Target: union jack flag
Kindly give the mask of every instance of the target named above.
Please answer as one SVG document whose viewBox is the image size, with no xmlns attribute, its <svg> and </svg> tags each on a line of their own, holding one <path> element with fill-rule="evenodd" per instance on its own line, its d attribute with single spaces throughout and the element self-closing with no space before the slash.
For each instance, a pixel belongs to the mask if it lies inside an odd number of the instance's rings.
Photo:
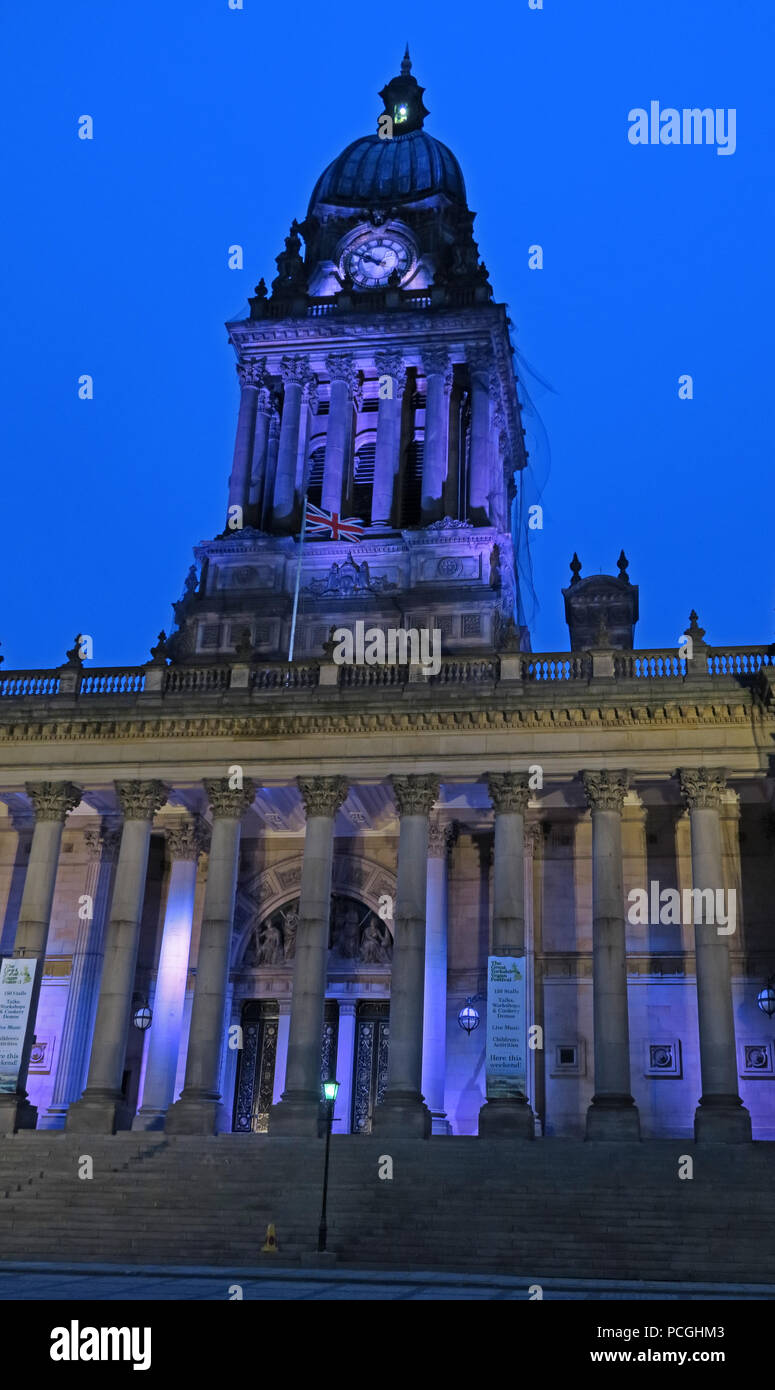
<svg viewBox="0 0 775 1390">
<path fill-rule="evenodd" d="M 343 518 L 336 512 L 329 513 L 308 502 L 306 513 L 306 529 L 308 535 L 328 538 L 335 541 L 344 540 L 357 543 L 361 540 L 366 528 L 360 518 L 349 517 Z"/>
</svg>

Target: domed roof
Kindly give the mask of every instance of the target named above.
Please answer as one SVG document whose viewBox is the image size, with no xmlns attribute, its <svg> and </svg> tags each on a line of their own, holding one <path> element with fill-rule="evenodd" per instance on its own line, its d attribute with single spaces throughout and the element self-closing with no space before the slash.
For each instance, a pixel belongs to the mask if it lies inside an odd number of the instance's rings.
<svg viewBox="0 0 775 1390">
<path fill-rule="evenodd" d="M 407 134 L 384 140 L 375 134 L 355 140 L 329 165 L 317 182 L 310 201 L 310 213 L 319 202 L 352 207 L 413 200 L 441 192 L 465 206 L 466 194 L 462 172 L 456 159 L 447 146 L 419 128 Z"/>
<path fill-rule="evenodd" d="M 465 185 L 459 164 L 447 146 L 423 130 L 423 119 L 428 113 L 422 101 L 423 90 L 411 74 L 411 62 L 407 48 L 399 77 L 392 79 L 380 94 L 385 108 L 380 121 L 381 134 L 368 135 L 354 141 L 328 166 L 317 182 L 310 201 L 309 213 L 320 203 L 354 207 L 413 201 L 437 194 L 446 194 L 451 200 L 466 205 Z M 386 135 L 381 123 L 389 120 L 390 137 Z"/>
</svg>

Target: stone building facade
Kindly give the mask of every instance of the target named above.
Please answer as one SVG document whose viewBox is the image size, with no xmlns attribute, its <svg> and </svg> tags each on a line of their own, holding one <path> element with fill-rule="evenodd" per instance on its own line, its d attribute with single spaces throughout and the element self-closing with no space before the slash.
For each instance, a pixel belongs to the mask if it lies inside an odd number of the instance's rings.
<svg viewBox="0 0 775 1390">
<path fill-rule="evenodd" d="M 583 576 L 575 555 L 565 596 L 571 650 L 533 654 L 519 589 L 515 525 L 527 463 L 505 306 L 494 301 L 456 158 L 424 129 L 425 108 L 407 56 L 383 96 L 379 133 L 354 142 L 320 176 L 303 223 L 293 223 L 270 291 L 260 282 L 246 319 L 227 325 L 238 360 L 240 406 L 224 530 L 197 548 L 170 638 L 162 633 L 146 666 L 97 670 L 83 662 L 78 639 L 57 671 L 11 671 L 0 677 L 0 955 L 34 963 L 37 1002 L 18 1085 L 0 1094 L 0 1133 L 31 1126 L 100 1133 L 129 1128 L 185 1133 L 317 1134 L 321 1076 L 340 1080 L 335 1132 L 631 1138 L 670 1135 L 738 1141 L 775 1137 L 773 1024 L 756 1000 L 774 969 L 773 646 L 713 648 L 692 614 L 682 646 L 648 651 L 634 647 L 639 598 L 622 552 L 616 575 Z M 487 955 L 525 956 L 531 1033 L 526 1097 L 488 1102 L 484 1069 Z M 341 661 L 341 634 L 361 624 L 361 654 Z M 687 919 L 684 902 L 717 908 L 713 921 Z M 458 1022 L 467 1002 L 483 1022 L 469 1033 Z M 438 635 L 438 661 L 420 648 L 420 634 Z"/>
</svg>

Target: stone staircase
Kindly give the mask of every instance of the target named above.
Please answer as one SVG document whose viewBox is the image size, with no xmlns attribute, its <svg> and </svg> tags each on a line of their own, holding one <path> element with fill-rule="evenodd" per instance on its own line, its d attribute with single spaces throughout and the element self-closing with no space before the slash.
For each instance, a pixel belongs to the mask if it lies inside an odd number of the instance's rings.
<svg viewBox="0 0 775 1390">
<path fill-rule="evenodd" d="M 684 1140 L 608 1145 L 554 1139 L 520 1144 L 462 1137 L 393 1143 L 368 1137 L 336 1136 L 332 1138 L 327 1241 L 342 1266 L 508 1273 L 534 1280 L 557 1277 L 775 1283 L 775 1146 L 759 1143 L 748 1146 L 696 1146 Z M 258 1264 L 268 1222 L 275 1222 L 281 1254 L 262 1257 L 284 1265 L 297 1263 L 317 1248 L 324 1142 L 228 1134 L 206 1139 L 130 1133 L 93 1138 L 41 1131 L 0 1139 L 0 1260 L 49 1260 L 102 1263 L 249 1266 Z M 379 1179 L 379 1158 L 386 1153 L 393 1158 L 393 1180 Z M 681 1154 L 693 1158 L 694 1178 L 678 1178 Z M 91 1156 L 94 1177 L 79 1179 L 79 1160 Z"/>
</svg>

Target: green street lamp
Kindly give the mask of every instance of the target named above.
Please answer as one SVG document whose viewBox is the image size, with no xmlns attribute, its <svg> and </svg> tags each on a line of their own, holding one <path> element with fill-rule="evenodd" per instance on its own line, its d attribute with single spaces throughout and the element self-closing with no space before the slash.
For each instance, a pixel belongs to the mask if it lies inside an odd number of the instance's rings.
<svg viewBox="0 0 775 1390">
<path fill-rule="evenodd" d="M 321 1215 L 318 1238 L 318 1253 L 326 1252 L 327 1232 L 327 1223 L 326 1216 L 330 1144 L 334 1107 L 339 1088 L 339 1082 L 335 1080 L 330 1080 L 323 1083 L 323 1090 L 327 1108 L 324 1174 Z"/>
</svg>

